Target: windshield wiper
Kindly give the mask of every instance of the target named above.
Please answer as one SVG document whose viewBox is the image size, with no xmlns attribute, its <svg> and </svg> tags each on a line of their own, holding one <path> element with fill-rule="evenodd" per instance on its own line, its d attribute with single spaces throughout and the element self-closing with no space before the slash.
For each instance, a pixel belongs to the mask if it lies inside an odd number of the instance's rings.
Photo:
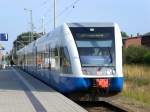
<svg viewBox="0 0 150 112">
<path fill-rule="evenodd" d="M 111 48 L 107 47 L 109 52 L 110 58 L 111 59 L 110 63 L 112 63 L 112 55 L 110 51 L 110 49 Z"/>
</svg>

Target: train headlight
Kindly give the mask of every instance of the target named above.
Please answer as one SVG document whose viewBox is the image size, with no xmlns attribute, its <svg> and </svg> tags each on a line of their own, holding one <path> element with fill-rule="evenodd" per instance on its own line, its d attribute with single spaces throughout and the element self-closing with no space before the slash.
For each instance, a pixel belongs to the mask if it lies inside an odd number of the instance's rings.
<svg viewBox="0 0 150 112">
<path fill-rule="evenodd" d="M 112 69 L 106 69 L 106 74 L 108 75 L 112 75 Z"/>
<path fill-rule="evenodd" d="M 107 68 L 106 71 L 106 75 L 114 75 L 115 74 L 115 70 L 111 68 Z"/>
<path fill-rule="evenodd" d="M 101 71 L 99 70 L 98 69 L 96 74 L 98 75 L 102 75 Z"/>
<path fill-rule="evenodd" d="M 114 75 L 115 74 L 115 70 L 114 70 L 111 68 L 107 68 L 103 67 L 105 68 L 101 68 L 101 70 L 97 71 L 97 75 Z"/>
<path fill-rule="evenodd" d="M 113 68 L 112 70 L 112 74 L 115 75 L 116 73 L 116 72 Z"/>
</svg>

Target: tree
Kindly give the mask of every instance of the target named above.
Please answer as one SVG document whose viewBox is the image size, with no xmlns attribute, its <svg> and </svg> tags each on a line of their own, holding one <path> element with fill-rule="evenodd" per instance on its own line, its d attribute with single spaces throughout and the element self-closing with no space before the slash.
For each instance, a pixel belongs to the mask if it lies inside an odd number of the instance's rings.
<svg viewBox="0 0 150 112">
<path fill-rule="evenodd" d="M 33 41 L 41 37 L 42 35 L 42 33 L 33 33 L 33 34 L 30 32 L 23 32 L 25 33 L 21 33 L 21 34 L 17 36 L 17 38 L 13 43 L 13 50 L 11 51 L 13 51 L 11 55 L 12 55 L 14 61 L 16 64 L 16 61 L 17 57 L 16 52 L 22 48 L 26 45 L 27 45 Z"/>
<path fill-rule="evenodd" d="M 123 60 L 124 64 L 144 64 L 146 61 L 147 59 L 147 63 L 149 61 L 150 63 L 150 58 L 149 60 L 150 56 L 150 52 L 149 49 L 143 46 L 137 46 L 139 47 L 133 46 L 129 46 L 128 48 L 124 48 L 123 51 Z M 149 54 L 148 52 L 149 50 Z"/>
<path fill-rule="evenodd" d="M 40 38 L 41 34 L 37 33 L 33 33 L 33 34 L 30 32 L 27 32 L 23 33 L 17 36 L 17 38 L 13 43 L 13 49 L 14 47 L 17 51 L 18 50 L 22 48 L 26 45 L 27 45 L 33 41 L 39 38 Z"/>
<path fill-rule="evenodd" d="M 129 37 L 127 33 L 122 31 L 121 33 L 122 37 Z"/>
</svg>

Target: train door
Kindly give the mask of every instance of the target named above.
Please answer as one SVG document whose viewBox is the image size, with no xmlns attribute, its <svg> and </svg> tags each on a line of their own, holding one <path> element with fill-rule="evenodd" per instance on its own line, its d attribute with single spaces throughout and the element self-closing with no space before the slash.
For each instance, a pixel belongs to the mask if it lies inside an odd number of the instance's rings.
<svg viewBox="0 0 150 112">
<path fill-rule="evenodd" d="M 51 54 L 49 53 L 51 53 L 50 49 L 50 45 L 48 45 L 48 53 L 49 61 L 49 65 L 48 69 L 51 70 L 51 62 L 50 57 L 51 59 Z"/>
<path fill-rule="evenodd" d="M 50 48 L 50 58 L 51 66 L 51 70 L 58 71 L 60 71 L 60 57 L 59 48 Z"/>
<path fill-rule="evenodd" d="M 43 53 L 38 51 L 37 52 L 36 59 L 36 63 L 37 71 L 40 71 L 43 67 Z"/>
<path fill-rule="evenodd" d="M 58 46 L 56 49 L 55 47 L 55 57 L 56 65 L 56 69 L 59 73 L 60 71 L 60 50 Z"/>
<path fill-rule="evenodd" d="M 52 45 L 50 45 L 50 57 L 51 69 L 53 72 L 55 70 L 56 66 L 55 53 L 55 47 L 54 49 Z"/>
<path fill-rule="evenodd" d="M 49 62 L 50 64 L 50 54 L 49 50 L 50 52 L 49 45 L 47 45 L 45 47 L 44 54 L 44 58 L 43 62 L 44 60 L 43 65 L 44 70 L 45 69 L 49 69 L 49 64 L 50 66 Z"/>
</svg>

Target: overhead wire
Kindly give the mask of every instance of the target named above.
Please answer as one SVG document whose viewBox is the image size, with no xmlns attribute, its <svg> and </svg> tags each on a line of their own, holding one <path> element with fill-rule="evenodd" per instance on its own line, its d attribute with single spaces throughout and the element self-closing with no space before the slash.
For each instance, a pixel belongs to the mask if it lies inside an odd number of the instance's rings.
<svg viewBox="0 0 150 112">
<path fill-rule="evenodd" d="M 50 7 L 52 8 L 48 8 L 43 14 L 43 15 L 40 16 L 46 18 L 47 18 L 47 16 L 51 14 L 53 5 L 54 4 L 50 3 L 52 5 Z M 50 0 L 46 0 L 40 4 L 41 9 L 43 6 L 45 9 L 46 5 L 46 3 L 47 5 Z M 37 29 L 37 30 L 41 30 L 42 29 L 42 25 L 40 25 Z M 40 21 L 41 24 L 42 19 L 41 21 L 41 17 L 39 21 Z"/>
<path fill-rule="evenodd" d="M 49 1 L 50 0 L 46 0 L 40 5 L 42 6 L 46 5 Z"/>
<path fill-rule="evenodd" d="M 63 15 L 64 13 L 66 13 L 67 11 L 69 11 L 67 14 L 67 16 L 65 16 L 65 18 L 69 16 L 69 13 L 71 13 L 72 10 L 69 9 L 74 9 L 76 5 L 80 0 L 76 0 L 74 2 L 70 3 L 68 6 L 65 7 L 56 17 L 59 17 Z M 50 27 L 50 24 L 52 24 L 53 23 L 53 21 L 50 21 L 52 18 L 48 18 L 47 21 L 45 22 L 45 25 L 46 25 L 45 28 Z M 43 16 L 46 18 L 47 15 L 50 14 L 50 12 L 52 12 L 53 9 L 50 8 L 46 11 Z M 42 3 L 43 6 L 48 3 L 49 0 L 46 0 Z M 52 6 L 53 4 L 51 5 L 51 7 L 54 7 Z M 37 29 L 41 29 L 41 27 Z M 69 10 L 70 10 L 70 11 Z M 47 25 L 48 24 L 48 25 Z"/>
<path fill-rule="evenodd" d="M 75 5 L 81 0 L 77 0 L 73 2 L 61 11 L 57 16 L 58 17 L 65 13 L 65 12 L 71 8 L 75 8 Z"/>
</svg>

